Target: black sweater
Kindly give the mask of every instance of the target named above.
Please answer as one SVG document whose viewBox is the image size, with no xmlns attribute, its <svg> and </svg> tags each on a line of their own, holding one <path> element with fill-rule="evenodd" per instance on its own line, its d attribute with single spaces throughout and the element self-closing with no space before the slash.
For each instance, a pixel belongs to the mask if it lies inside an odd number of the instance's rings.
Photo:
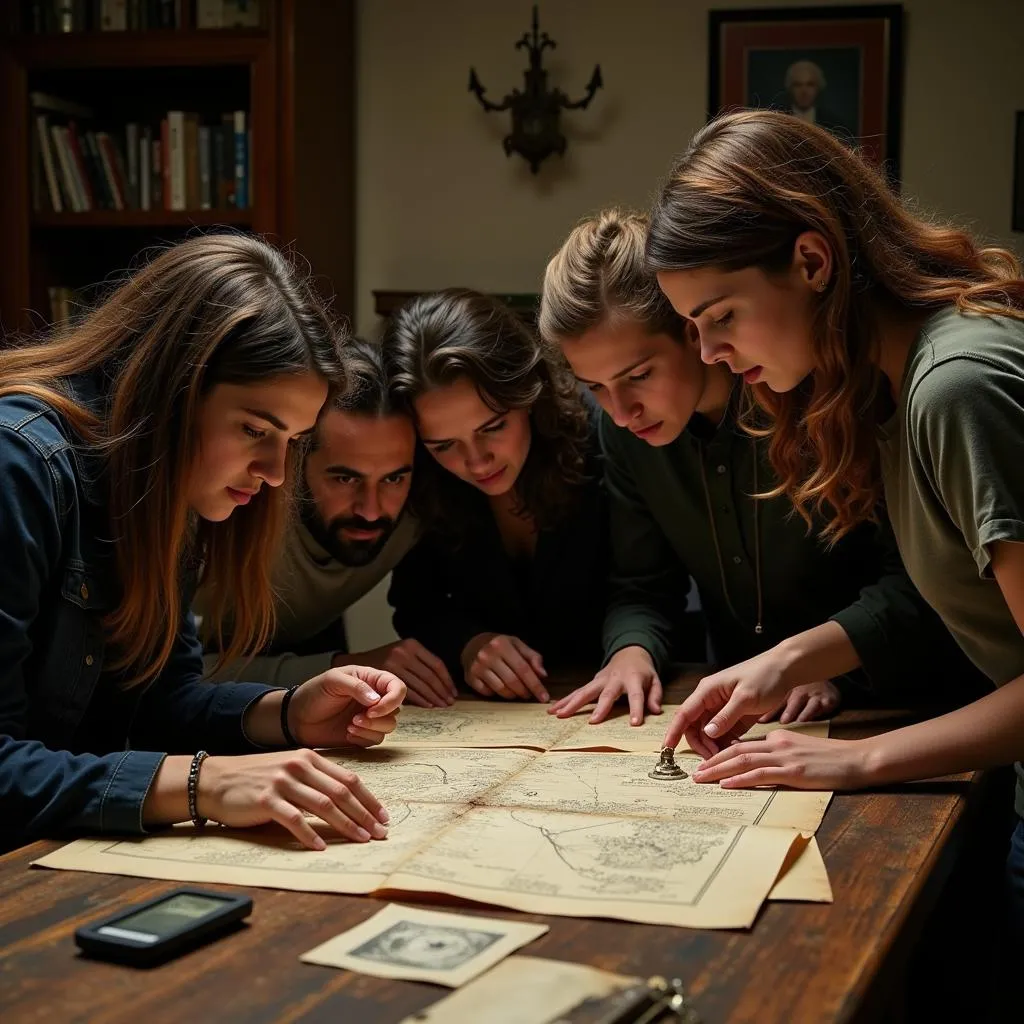
<svg viewBox="0 0 1024 1024">
<path fill-rule="evenodd" d="M 413 637 L 444 660 L 457 681 L 464 677 L 459 656 L 469 640 L 483 632 L 514 635 L 543 655 L 546 669 L 590 667 L 600 663 L 609 566 L 607 508 L 596 435 L 592 437 L 580 497 L 573 512 L 557 527 L 539 532 L 533 558 L 517 561 L 506 553 L 486 497 L 474 491 L 466 499 L 479 503 L 479 512 L 474 511 L 468 533 L 455 543 L 436 533 L 428 533 L 394 570 L 388 600 L 394 609 L 393 624 L 400 637 Z"/>
</svg>

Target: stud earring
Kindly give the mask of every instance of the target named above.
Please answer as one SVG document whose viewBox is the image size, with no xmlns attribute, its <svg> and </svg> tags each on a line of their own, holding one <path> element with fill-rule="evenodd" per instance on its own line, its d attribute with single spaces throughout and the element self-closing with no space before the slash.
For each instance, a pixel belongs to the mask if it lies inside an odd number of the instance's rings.
<svg viewBox="0 0 1024 1024">
<path fill-rule="evenodd" d="M 824 292 L 828 284 L 827 280 L 823 279 L 818 280 L 816 287 L 818 292 Z"/>
</svg>

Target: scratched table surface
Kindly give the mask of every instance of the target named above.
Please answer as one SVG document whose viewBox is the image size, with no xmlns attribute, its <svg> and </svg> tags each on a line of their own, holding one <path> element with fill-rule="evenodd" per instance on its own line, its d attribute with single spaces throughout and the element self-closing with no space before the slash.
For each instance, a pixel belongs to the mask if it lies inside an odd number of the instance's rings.
<svg viewBox="0 0 1024 1024">
<path fill-rule="evenodd" d="M 545 922 L 551 930 L 522 951 L 531 955 L 583 963 L 626 974 L 680 976 L 704 1022 L 878 1021 L 886 1019 L 904 968 L 949 873 L 986 788 L 983 774 L 835 796 L 817 835 L 835 895 L 834 904 L 766 903 L 751 931 L 702 931 L 532 914 L 462 905 L 459 911 Z M 372 898 L 212 885 L 208 888 L 248 892 L 255 904 L 247 926 L 172 962 L 147 971 L 82 959 L 73 942 L 73 930 L 90 920 L 169 891 L 176 883 L 34 868 L 29 863 L 60 844 L 44 840 L 0 858 L 0 1017 L 3 1021 L 178 1022 L 358 1021 L 362 1024 L 392 1024 L 442 998 L 447 991 L 427 984 L 384 980 L 298 962 L 299 954 L 368 918 L 385 904 Z M 884 713 L 850 712 L 835 719 L 833 734 L 852 738 L 894 724 Z M 674 683 L 665 699 L 678 699 L 688 680 Z"/>
</svg>

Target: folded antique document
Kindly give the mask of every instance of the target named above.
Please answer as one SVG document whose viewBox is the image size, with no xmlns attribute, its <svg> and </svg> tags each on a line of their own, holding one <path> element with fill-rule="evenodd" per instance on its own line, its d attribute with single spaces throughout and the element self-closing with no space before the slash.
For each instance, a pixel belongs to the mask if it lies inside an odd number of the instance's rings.
<svg viewBox="0 0 1024 1024">
<path fill-rule="evenodd" d="M 828 884 L 819 852 L 807 845 L 824 814 L 831 794 L 778 790 L 724 790 L 717 786 L 649 778 L 656 759 L 651 753 L 536 750 L 539 735 L 549 747 L 556 730 L 574 724 L 554 720 L 538 707 L 468 704 L 412 716 L 404 708 L 396 742 L 367 751 L 329 754 L 355 771 L 391 812 L 388 840 L 356 845 L 335 838 L 325 824 L 318 826 L 330 845 L 325 852 L 306 851 L 278 827 L 241 830 L 180 826 L 139 840 L 78 840 L 35 862 L 43 866 L 198 882 L 222 882 L 300 890 L 388 895 L 437 893 L 525 911 L 694 927 L 750 927 L 765 897 L 822 899 Z M 474 738 L 515 734 L 534 726 L 532 746 L 440 746 L 451 727 Z M 677 762 L 689 773 L 700 758 L 682 753 Z M 485 706 L 503 726 L 477 718 Z"/>
<path fill-rule="evenodd" d="M 816 839 L 805 835 L 809 840 L 807 844 L 788 865 L 784 865 L 781 876 L 768 895 L 768 900 L 830 903 L 834 900 L 825 864 Z"/>
</svg>

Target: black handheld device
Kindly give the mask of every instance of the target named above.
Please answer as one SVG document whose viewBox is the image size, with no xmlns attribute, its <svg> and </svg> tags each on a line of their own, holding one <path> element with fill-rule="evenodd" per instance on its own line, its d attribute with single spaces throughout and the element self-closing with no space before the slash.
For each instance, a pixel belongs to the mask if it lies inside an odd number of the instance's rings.
<svg viewBox="0 0 1024 1024">
<path fill-rule="evenodd" d="M 147 966 L 167 960 L 214 938 L 249 915 L 252 909 L 252 900 L 248 896 L 234 895 L 191 888 L 179 888 L 144 903 L 122 910 L 77 929 L 75 933 L 75 942 L 88 956 L 140 966 Z"/>
</svg>

